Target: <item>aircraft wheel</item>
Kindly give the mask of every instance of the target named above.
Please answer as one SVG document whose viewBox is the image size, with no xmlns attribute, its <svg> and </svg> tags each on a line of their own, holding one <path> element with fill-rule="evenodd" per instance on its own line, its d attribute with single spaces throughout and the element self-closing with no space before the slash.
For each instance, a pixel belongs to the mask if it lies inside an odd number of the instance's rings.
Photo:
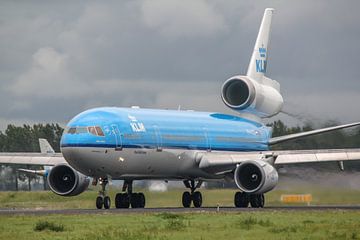
<svg viewBox="0 0 360 240">
<path fill-rule="evenodd" d="M 265 203 L 265 199 L 264 194 L 253 194 L 251 195 L 250 196 L 250 201 L 251 207 L 256 208 L 263 208 Z"/>
<path fill-rule="evenodd" d="M 236 192 L 235 196 L 234 197 L 234 203 L 236 207 L 241 208 L 247 208 L 249 204 L 249 198 L 247 194 L 242 192 Z"/>
<path fill-rule="evenodd" d="M 143 193 L 139 193 L 139 206 L 140 208 L 144 208 L 145 206 L 146 201 L 145 200 L 145 195 Z"/>
<path fill-rule="evenodd" d="M 111 204 L 111 201 L 109 196 L 105 196 L 103 200 L 103 204 L 105 209 L 109 209 Z"/>
<path fill-rule="evenodd" d="M 124 193 L 120 193 L 116 194 L 115 200 L 115 204 L 116 208 L 129 208 L 130 203 L 129 199 L 128 194 Z"/>
<path fill-rule="evenodd" d="M 195 208 L 200 208 L 202 205 L 202 196 L 201 192 L 197 191 L 193 193 L 192 196 L 193 203 Z"/>
<path fill-rule="evenodd" d="M 191 204 L 191 200 L 192 200 L 190 192 L 184 192 L 182 196 L 182 203 L 184 208 L 189 208 Z"/>
<path fill-rule="evenodd" d="M 121 208 L 122 193 L 121 195 L 121 193 L 117 193 L 115 197 L 115 207 L 117 208 Z"/>
<path fill-rule="evenodd" d="M 98 196 L 96 199 L 96 205 L 97 209 L 102 209 L 104 202 L 103 197 L 102 196 Z"/>
<path fill-rule="evenodd" d="M 140 203 L 139 198 L 140 198 L 138 193 L 132 193 L 130 199 L 131 207 L 134 208 L 139 208 Z"/>
</svg>

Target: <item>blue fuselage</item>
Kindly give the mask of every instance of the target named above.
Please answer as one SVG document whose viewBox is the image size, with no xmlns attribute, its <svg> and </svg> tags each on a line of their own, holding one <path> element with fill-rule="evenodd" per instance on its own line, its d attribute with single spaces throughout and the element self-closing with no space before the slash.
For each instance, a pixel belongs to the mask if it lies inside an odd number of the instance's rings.
<svg viewBox="0 0 360 240">
<path fill-rule="evenodd" d="M 121 108 L 110 107 L 106 108 L 96 108 L 81 113 L 72 119 L 68 124 L 61 141 L 61 149 L 69 147 L 84 148 L 89 147 L 127 149 L 125 148 L 162 149 L 206 150 L 209 151 L 261 151 L 268 150 L 268 141 L 271 136 L 271 129 L 260 123 L 235 116 L 217 113 L 186 111 L 163 110 L 128 108 Z"/>
</svg>

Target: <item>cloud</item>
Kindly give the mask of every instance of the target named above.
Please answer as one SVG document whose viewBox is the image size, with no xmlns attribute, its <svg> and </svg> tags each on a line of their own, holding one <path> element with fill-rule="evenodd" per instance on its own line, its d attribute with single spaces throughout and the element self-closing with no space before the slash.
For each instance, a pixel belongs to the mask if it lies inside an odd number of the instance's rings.
<svg viewBox="0 0 360 240">
<path fill-rule="evenodd" d="M 144 23 L 150 28 L 155 30 L 166 36 L 173 37 L 186 37 L 209 36 L 216 34 L 227 29 L 224 19 L 221 14 L 217 12 L 215 8 L 207 1 L 204 0 L 192 1 L 172 0 L 174 1 L 160 0 L 153 1 L 149 0 L 145 0 L 142 5 L 142 15 Z"/>
<path fill-rule="evenodd" d="M 83 95 L 86 90 L 87 86 L 80 84 L 68 70 L 68 55 L 60 53 L 53 48 L 49 47 L 44 47 L 35 52 L 32 57 L 32 62 L 30 68 L 25 73 L 21 74 L 9 89 L 12 92 L 18 96 L 25 97 L 33 96 L 43 98 L 65 98 L 70 97 L 75 98 Z"/>
<path fill-rule="evenodd" d="M 125 106 L 137 105 L 154 108 L 177 108 L 180 104 L 184 109 L 230 112 L 223 104 L 219 96 L 221 83 L 233 75 L 245 72 L 265 7 L 274 7 L 276 11 L 273 23 L 269 64 L 269 76 L 280 81 L 286 103 L 291 102 L 313 116 L 336 118 L 342 122 L 360 119 L 360 112 L 348 109 L 360 100 L 357 91 L 360 87 L 357 65 L 360 49 L 358 45 L 360 34 L 358 26 L 360 16 L 357 12 L 360 3 L 356 1 L 345 4 L 335 1 L 301 1 L 297 2 L 260 0 L 247 2 L 234 0 L 223 1 L 211 0 L 185 1 L 145 0 L 113 1 L 76 1 L 66 4 L 55 2 L 45 2 L 39 6 L 31 1 L 23 2 L 6 1 L 0 9 L 0 80 L 3 86 L 0 90 L 0 110 L 3 121 L 20 122 L 24 119 L 31 121 L 50 121 L 65 122 L 80 111 L 97 106 Z"/>
</svg>

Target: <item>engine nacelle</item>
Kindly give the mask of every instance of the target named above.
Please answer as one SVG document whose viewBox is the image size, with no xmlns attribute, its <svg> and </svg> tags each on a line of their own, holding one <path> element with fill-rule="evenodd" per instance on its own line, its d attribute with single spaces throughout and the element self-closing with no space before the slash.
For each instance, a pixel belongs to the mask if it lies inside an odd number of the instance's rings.
<svg viewBox="0 0 360 240">
<path fill-rule="evenodd" d="M 65 164 L 61 164 L 53 167 L 50 171 L 47 177 L 47 181 L 50 188 L 53 192 L 59 195 L 64 196 L 73 196 L 78 195 L 86 190 L 88 187 L 90 180 L 88 177 L 80 173 L 69 166 Z"/>
<path fill-rule="evenodd" d="M 244 192 L 249 193 L 260 194 L 265 193 L 273 189 L 277 185 L 278 181 L 278 174 L 276 170 L 273 166 L 266 162 L 260 160 L 252 161 L 246 161 L 240 164 L 236 169 L 234 175 L 234 179 L 236 184 L 238 188 Z"/>
<path fill-rule="evenodd" d="M 248 112 L 254 114 L 259 117 L 270 117 L 280 112 L 282 108 L 283 104 L 283 99 L 279 91 L 280 87 L 278 82 L 265 77 L 264 76 L 262 80 L 262 84 L 246 76 L 235 76 L 227 80 L 226 80 L 222 87 L 222 94 L 221 94 L 223 102 L 230 108 L 236 111 L 241 112 Z"/>
</svg>

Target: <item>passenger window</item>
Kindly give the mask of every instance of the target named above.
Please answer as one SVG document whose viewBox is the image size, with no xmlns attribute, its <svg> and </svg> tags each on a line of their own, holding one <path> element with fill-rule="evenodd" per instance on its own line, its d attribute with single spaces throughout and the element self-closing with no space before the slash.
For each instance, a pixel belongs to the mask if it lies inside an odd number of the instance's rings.
<svg viewBox="0 0 360 240">
<path fill-rule="evenodd" d="M 92 127 L 88 127 L 88 130 L 91 134 L 96 135 L 97 135 L 97 133 L 95 127 L 91 126 Z"/>
<path fill-rule="evenodd" d="M 101 128 L 102 127 L 97 126 L 95 127 L 98 134 L 98 136 L 105 136 Z"/>
</svg>

